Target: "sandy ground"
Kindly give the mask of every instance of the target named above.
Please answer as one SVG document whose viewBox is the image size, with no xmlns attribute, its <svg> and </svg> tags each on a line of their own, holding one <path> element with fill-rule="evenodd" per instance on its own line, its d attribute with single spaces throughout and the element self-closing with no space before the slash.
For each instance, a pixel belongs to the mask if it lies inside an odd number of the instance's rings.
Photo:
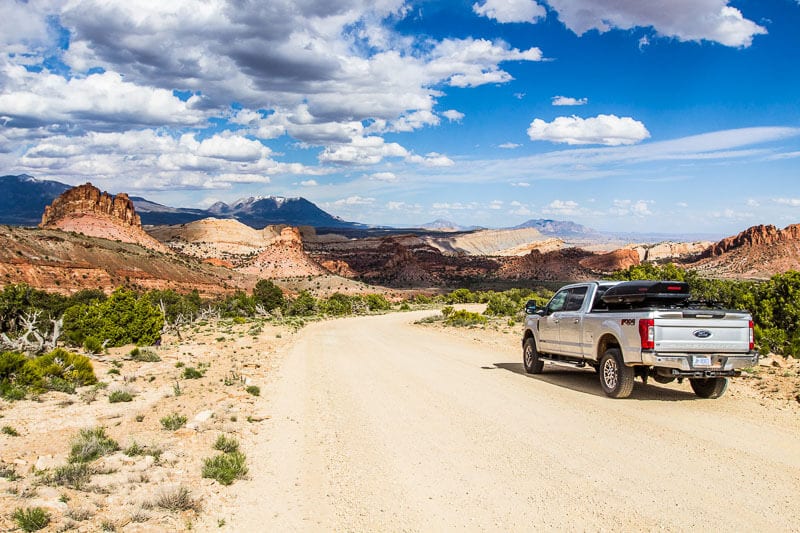
<svg viewBox="0 0 800 533">
<path fill-rule="evenodd" d="M 0 401 L 0 426 L 13 428 L 18 435 L 0 434 L 0 531 L 13 531 L 13 509 L 42 505 L 54 518 L 47 531 L 395 531 L 656 530 L 800 530 L 800 438 L 800 367 L 772 361 L 733 383 L 719 400 L 697 400 L 686 383 L 637 385 L 630 400 L 606 399 L 593 372 L 547 366 L 544 375 L 526 376 L 520 363 L 519 328 L 497 321 L 482 330 L 413 323 L 438 311 L 417 311 L 312 323 L 298 330 L 290 324 L 216 322 L 197 326 L 156 349 L 161 362 L 131 362 L 127 346 L 95 360 L 96 373 L 108 388 L 87 388 L 74 395 L 49 393 L 19 402 Z M 42 482 L 43 475 L 66 463 L 71 441 L 80 429 L 102 426 L 124 449 L 93 462 L 91 481 L 80 490 Z M 201 477 L 203 460 L 218 453 L 212 446 L 219 434 L 237 439 L 247 457 L 248 475 L 229 486 Z M 153 504 L 182 487 L 198 505 L 196 510 L 170 511 Z M 186 427 L 165 431 L 159 419 L 173 412 L 187 416 Z M 160 452 L 158 459 L 123 452 L 134 442 Z M 132 402 L 109 403 L 110 393 L 123 388 L 134 393 Z M 187 365 L 204 372 L 198 380 L 182 377 Z M 246 385 L 260 386 L 260 397 L 246 392 Z"/>
<path fill-rule="evenodd" d="M 796 495 L 800 492 L 800 413 L 795 402 L 753 398 L 745 382 L 734 383 L 726 396 L 717 400 L 700 400 L 691 393 L 688 384 L 644 385 L 638 382 L 630 400 L 610 400 L 602 394 L 593 372 L 547 367 L 545 374 L 535 377 L 524 374 L 516 335 L 499 331 L 440 329 L 411 324 L 429 311 L 315 323 L 303 330 L 286 355 L 264 408 L 272 415 L 268 427 L 248 449 L 253 475 L 239 484 L 226 527 L 231 531 L 518 531 L 536 529 L 601 530 L 798 530 L 800 518 Z"/>
</svg>

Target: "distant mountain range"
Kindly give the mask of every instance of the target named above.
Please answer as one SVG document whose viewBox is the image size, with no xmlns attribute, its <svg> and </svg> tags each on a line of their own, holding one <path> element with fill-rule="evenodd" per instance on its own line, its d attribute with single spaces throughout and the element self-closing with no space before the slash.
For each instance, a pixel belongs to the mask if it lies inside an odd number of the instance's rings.
<svg viewBox="0 0 800 533">
<path fill-rule="evenodd" d="M 182 224 L 210 217 L 235 219 L 252 227 L 259 229 L 268 225 L 283 224 L 294 226 L 313 226 L 318 228 L 347 229 L 364 229 L 366 225 L 345 221 L 326 212 L 304 198 L 287 198 L 271 196 L 241 199 L 229 205 L 219 201 L 208 209 L 177 208 L 162 205 L 140 197 L 130 197 L 144 225 L 167 225 Z M 73 187 L 59 182 L 42 180 L 26 175 L 8 175 L 0 177 L 0 224 L 27 226 L 39 225 L 45 207 L 61 194 Z"/>
<path fill-rule="evenodd" d="M 472 231 L 483 229 L 485 229 L 479 226 L 463 226 L 449 220 L 441 219 L 435 219 L 437 220 L 420 225 L 419 228 L 422 229 L 434 231 L 451 231 L 455 232 Z"/>
<path fill-rule="evenodd" d="M 544 235 L 560 238 L 602 238 L 603 234 L 591 228 L 569 221 L 563 221 L 548 219 L 532 219 L 510 229 L 519 229 L 534 228 Z"/>
</svg>

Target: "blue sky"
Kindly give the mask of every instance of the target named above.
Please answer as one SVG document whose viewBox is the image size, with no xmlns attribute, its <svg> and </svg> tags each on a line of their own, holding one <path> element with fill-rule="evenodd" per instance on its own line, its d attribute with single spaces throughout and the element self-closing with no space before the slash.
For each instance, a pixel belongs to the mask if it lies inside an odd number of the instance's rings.
<svg viewBox="0 0 800 533">
<path fill-rule="evenodd" d="M 169 205 L 195 208 L 254 195 L 303 196 L 344 219 L 374 224 L 409 226 L 443 217 L 468 226 L 508 227 L 534 217 L 571 220 L 605 231 L 732 234 L 754 224 L 786 225 L 800 222 L 800 8 L 799 0 L 479 0 L 475 1 L 329 0 L 229 2 L 225 0 L 112 2 L 95 0 L 10 0 L 0 6 L 0 173 L 23 173 L 73 184 L 89 181 L 111 193 L 126 192 Z"/>
</svg>

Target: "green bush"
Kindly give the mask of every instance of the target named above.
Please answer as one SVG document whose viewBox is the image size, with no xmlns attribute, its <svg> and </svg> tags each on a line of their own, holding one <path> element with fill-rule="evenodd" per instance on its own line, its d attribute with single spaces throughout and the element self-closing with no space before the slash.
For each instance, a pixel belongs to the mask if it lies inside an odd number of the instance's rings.
<svg viewBox="0 0 800 533">
<path fill-rule="evenodd" d="M 71 441 L 71 449 L 69 457 L 69 463 L 86 463 L 113 452 L 119 450 L 118 443 L 106 435 L 104 428 L 100 427 L 95 428 L 80 430 L 79 434 Z"/>
<path fill-rule="evenodd" d="M 232 437 L 228 437 L 220 433 L 213 446 L 214 449 L 227 453 L 237 452 L 239 448 L 239 444 L 236 439 Z"/>
<path fill-rule="evenodd" d="M 74 345 L 82 345 L 88 337 L 107 340 L 109 346 L 119 346 L 132 343 L 142 345 L 153 344 L 160 336 L 164 323 L 164 318 L 160 310 L 145 297 L 139 297 L 132 291 L 125 289 L 117 289 L 106 301 L 75 305 L 67 309 L 64 314 L 64 338 Z"/>
<path fill-rule="evenodd" d="M 158 362 L 162 360 L 159 355 L 151 350 L 145 349 L 141 349 L 137 347 L 130 352 L 131 359 L 135 361 L 142 362 Z"/>
<path fill-rule="evenodd" d="M 174 413 L 161 418 L 160 422 L 162 426 L 165 430 L 175 430 L 179 429 L 184 426 L 187 421 L 187 417 L 176 413 Z"/>
<path fill-rule="evenodd" d="M 130 392 L 123 390 L 118 390 L 113 392 L 109 396 L 109 402 L 112 403 L 127 402 L 131 402 L 133 398 Z"/>
<path fill-rule="evenodd" d="M 251 386 L 247 386 L 245 390 L 250 394 L 254 396 L 259 396 L 260 394 L 260 389 L 259 387 L 254 385 L 249 385 Z"/>
<path fill-rule="evenodd" d="M 515 316 L 521 312 L 522 306 L 518 301 L 513 300 L 508 296 L 502 293 L 491 294 L 488 300 L 485 314 L 496 316 Z"/>
<path fill-rule="evenodd" d="M 287 303 L 284 314 L 291 316 L 311 316 L 317 313 L 318 301 L 306 290 L 300 292 L 297 298 Z"/>
<path fill-rule="evenodd" d="M 185 367 L 182 374 L 184 379 L 198 379 L 204 377 L 204 372 L 196 369 L 193 367 Z"/>
<path fill-rule="evenodd" d="M 256 284 L 253 290 L 253 298 L 257 304 L 261 305 L 268 311 L 283 307 L 285 303 L 285 298 L 282 290 L 271 281 L 263 279 L 261 279 Z"/>
<path fill-rule="evenodd" d="M 0 430 L 3 434 L 8 435 L 14 437 L 19 436 L 19 432 L 14 428 L 10 426 L 6 425 L 0 429 Z"/>
<path fill-rule="evenodd" d="M 224 453 L 205 459 L 202 471 L 202 477 L 214 479 L 224 485 L 228 485 L 232 484 L 234 480 L 242 478 L 248 471 L 246 464 L 246 456 L 238 450 L 230 453 Z"/>
<path fill-rule="evenodd" d="M 64 486 L 79 490 L 86 486 L 90 480 L 92 474 L 91 470 L 86 462 L 76 462 L 57 467 L 51 471 L 46 472 L 43 480 L 45 484 L 60 486 Z"/>
<path fill-rule="evenodd" d="M 369 294 L 365 296 L 365 300 L 369 310 L 372 311 L 386 311 L 391 309 L 391 304 L 385 296 L 381 294 Z"/>
<path fill-rule="evenodd" d="M 20 508 L 15 509 L 12 518 L 19 528 L 26 532 L 31 532 L 40 530 L 44 528 L 50 523 L 51 519 L 49 512 L 40 507 Z"/>
<path fill-rule="evenodd" d="M 320 305 L 324 313 L 335 316 L 344 316 L 352 313 L 352 298 L 346 295 L 338 292 L 332 295 L 328 298 L 322 301 Z"/>
<path fill-rule="evenodd" d="M 485 325 L 488 321 L 486 317 L 478 313 L 471 312 L 464 310 L 458 310 L 451 313 L 445 320 L 445 324 L 451 326 L 461 326 L 459 327 Z"/>
<path fill-rule="evenodd" d="M 95 337 L 90 336 L 84 338 L 83 345 L 84 350 L 88 353 L 94 354 L 98 354 L 103 351 L 102 342 Z"/>
<path fill-rule="evenodd" d="M 90 359 L 85 356 L 69 352 L 60 347 L 48 353 L 28 360 L 20 371 L 17 378 L 17 384 L 24 386 L 29 386 L 38 390 L 53 390 L 62 380 L 74 386 L 85 386 L 97 383 L 97 379 Z"/>
</svg>

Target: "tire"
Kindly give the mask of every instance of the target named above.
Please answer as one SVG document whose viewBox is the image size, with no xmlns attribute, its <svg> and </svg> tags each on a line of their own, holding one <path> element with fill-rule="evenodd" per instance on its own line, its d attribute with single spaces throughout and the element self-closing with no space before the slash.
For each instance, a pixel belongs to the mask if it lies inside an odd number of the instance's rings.
<svg viewBox="0 0 800 533">
<path fill-rule="evenodd" d="M 523 347 L 523 364 L 526 372 L 530 374 L 540 374 L 543 370 L 544 362 L 540 359 L 534 338 L 530 337 L 525 340 Z"/>
<path fill-rule="evenodd" d="M 634 382 L 635 372 L 633 368 L 625 366 L 620 350 L 616 348 L 610 348 L 605 352 L 600 361 L 599 372 L 599 380 L 604 393 L 608 396 L 614 398 L 626 398 L 632 393 Z"/>
<path fill-rule="evenodd" d="M 706 379 L 690 379 L 690 384 L 693 390 L 698 397 L 710 399 L 714 399 L 718 398 L 724 394 L 727 388 L 728 382 L 728 378 L 710 378 Z"/>
</svg>

